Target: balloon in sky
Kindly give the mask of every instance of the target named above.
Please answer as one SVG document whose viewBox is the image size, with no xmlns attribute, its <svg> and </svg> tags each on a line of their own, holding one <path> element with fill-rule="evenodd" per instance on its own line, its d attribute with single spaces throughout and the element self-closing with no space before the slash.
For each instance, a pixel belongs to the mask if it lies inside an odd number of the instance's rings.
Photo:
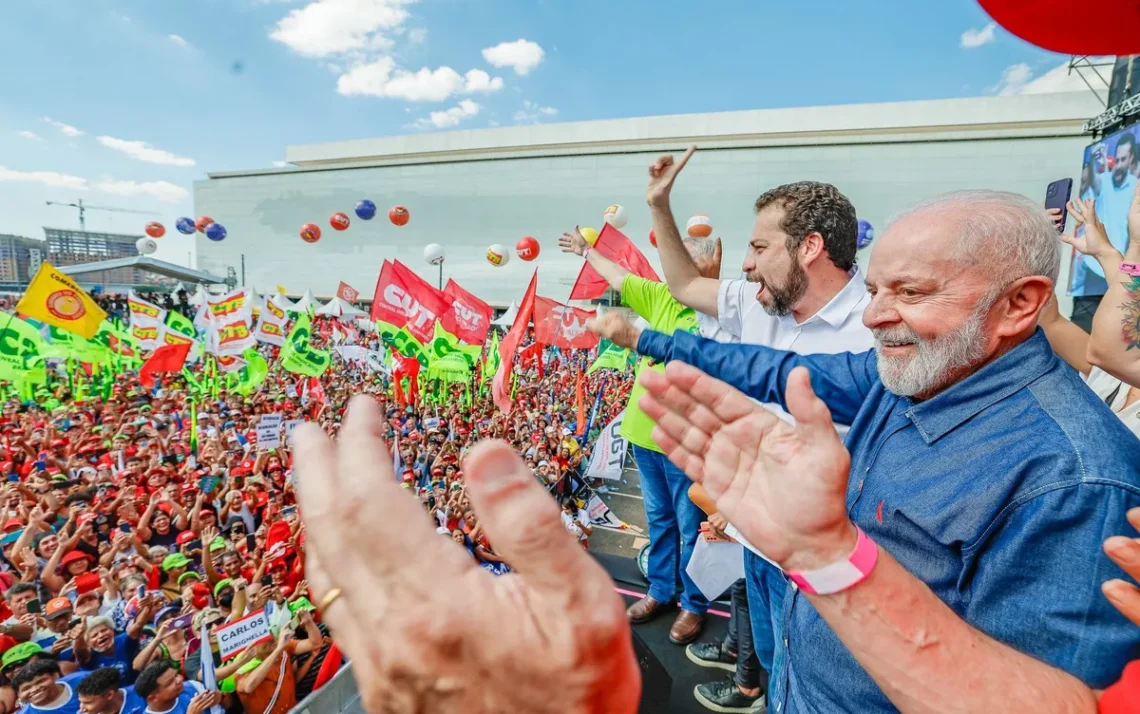
<svg viewBox="0 0 1140 714">
<path fill-rule="evenodd" d="M 525 236 L 516 243 L 516 252 L 519 258 L 524 261 L 533 261 L 538 257 L 540 250 L 540 246 L 537 240 L 531 236 Z"/>
<path fill-rule="evenodd" d="M 375 203 L 368 199 L 364 199 L 357 202 L 355 209 L 355 213 L 357 217 L 363 220 L 370 220 L 375 216 L 377 209 Z"/>
<path fill-rule="evenodd" d="M 199 232 L 204 232 L 206 227 L 215 221 L 210 216 L 200 216 L 195 223 L 196 230 Z"/>
<path fill-rule="evenodd" d="M 158 246 L 157 245 L 156 241 L 150 238 L 141 238 L 136 241 L 136 248 L 141 255 L 150 255 L 156 252 Z"/>
<path fill-rule="evenodd" d="M 407 224 L 410 218 L 410 214 L 406 208 L 402 206 L 394 206 L 389 211 L 389 219 L 394 225 L 403 226 Z"/>
<path fill-rule="evenodd" d="M 424 259 L 429 265 L 437 266 L 443 263 L 445 256 L 443 247 L 439 244 L 435 243 L 431 243 L 424 247 Z"/>
<path fill-rule="evenodd" d="M 603 215 L 604 221 L 619 230 L 627 224 L 628 220 L 626 210 L 623 206 L 614 204 L 606 208 Z"/>
<path fill-rule="evenodd" d="M 314 243 L 320 240 L 321 234 L 320 228 L 315 223 L 307 223 L 302 225 L 299 232 L 300 237 L 307 243 Z"/>
<path fill-rule="evenodd" d="M 499 267 L 506 265 L 509 261 L 509 253 L 505 247 L 500 244 L 493 244 L 487 249 L 486 256 L 488 262 L 494 266 Z"/>
<path fill-rule="evenodd" d="M 349 227 L 350 223 L 349 217 L 344 212 L 336 212 L 331 215 L 329 220 L 331 227 L 338 231 L 344 231 Z"/>
<path fill-rule="evenodd" d="M 191 235 L 195 233 L 197 229 L 196 228 L 195 222 L 192 218 L 186 217 L 177 218 L 176 227 L 179 232 L 186 235 Z"/>
<path fill-rule="evenodd" d="M 221 241 L 225 239 L 227 235 L 226 229 L 221 224 L 212 222 L 206 226 L 205 233 L 208 238 L 213 241 Z"/>
<path fill-rule="evenodd" d="M 145 231 L 151 238 L 158 238 L 163 236 L 165 232 L 165 228 L 162 223 L 156 222 L 150 222 L 145 226 Z"/>
<path fill-rule="evenodd" d="M 698 214 L 691 217 L 687 224 L 687 232 L 690 237 L 703 238 L 709 237 L 713 231 L 713 227 L 708 216 L 702 214 Z"/>
<path fill-rule="evenodd" d="M 858 222 L 857 246 L 860 250 L 866 247 L 874 240 L 874 231 L 873 227 L 868 221 L 860 219 Z"/>
<path fill-rule="evenodd" d="M 599 235 L 598 231 L 590 227 L 580 227 L 579 231 L 589 245 L 593 247 L 598 239 Z"/>
</svg>

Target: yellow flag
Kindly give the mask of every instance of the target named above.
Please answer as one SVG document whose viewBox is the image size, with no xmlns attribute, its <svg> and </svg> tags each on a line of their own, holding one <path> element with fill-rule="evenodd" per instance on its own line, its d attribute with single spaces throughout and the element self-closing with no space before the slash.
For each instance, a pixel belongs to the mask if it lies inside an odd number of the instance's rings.
<svg viewBox="0 0 1140 714">
<path fill-rule="evenodd" d="M 286 295 L 287 293 L 287 289 L 280 285 L 277 285 L 276 288 L 277 292 L 282 295 Z"/>
<path fill-rule="evenodd" d="M 81 289 L 70 277 L 63 274 L 44 261 L 15 308 L 18 312 L 39 321 L 77 334 L 87 339 L 93 338 L 107 315 L 86 292 Z"/>
</svg>

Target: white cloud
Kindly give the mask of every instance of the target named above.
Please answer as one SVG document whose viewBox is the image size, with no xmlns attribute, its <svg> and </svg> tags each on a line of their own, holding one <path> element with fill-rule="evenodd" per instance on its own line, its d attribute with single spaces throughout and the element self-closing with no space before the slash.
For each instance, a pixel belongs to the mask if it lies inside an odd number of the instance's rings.
<svg viewBox="0 0 1140 714">
<path fill-rule="evenodd" d="M 1037 76 L 1030 64 L 1020 63 L 1007 67 L 997 83 L 987 89 L 988 93 L 1002 95 L 1034 94 L 1068 92 L 1087 92 L 1092 91 L 1076 70 L 1070 72 L 1067 60 Z M 1105 61 L 1112 61 L 1112 57 L 1089 57 L 1090 62 L 1095 64 Z M 1094 79 L 1092 85 L 1102 97 L 1107 90 Z"/>
<path fill-rule="evenodd" d="M 536 43 L 521 38 L 512 42 L 503 42 L 493 47 L 482 49 L 483 59 L 495 67 L 512 67 L 518 75 L 525 75 L 540 64 L 545 54 L 544 50 Z"/>
<path fill-rule="evenodd" d="M 528 100 L 524 100 L 522 108 L 513 115 L 513 118 L 516 123 L 531 123 L 540 121 L 544 117 L 552 117 L 558 114 L 558 109 L 551 107 L 542 107 Z"/>
<path fill-rule="evenodd" d="M 408 13 L 402 6 L 415 0 L 315 0 L 304 7 L 292 10 L 278 22 L 269 36 L 300 54 L 311 57 L 324 57 L 356 50 L 385 49 L 391 46 L 391 40 L 383 33 L 393 31 L 400 27 L 408 17 Z"/>
<path fill-rule="evenodd" d="M 433 128 L 447 128 L 456 126 L 465 119 L 473 117 L 479 113 L 481 106 L 472 100 L 463 98 L 457 105 L 446 110 L 431 112 L 427 119 L 420 119 L 415 122 L 415 126 L 422 129 Z"/>
<path fill-rule="evenodd" d="M 340 94 L 346 96 L 372 96 L 404 99 L 410 101 L 443 101 L 455 94 L 497 91 L 503 87 L 502 78 L 492 78 L 481 70 L 470 70 L 463 76 L 453 69 L 445 66 L 432 70 L 425 67 L 415 72 L 409 72 L 397 66 L 391 57 L 383 57 L 374 62 L 356 65 L 338 78 L 337 89 Z"/>
<path fill-rule="evenodd" d="M 38 135 L 31 131 L 27 130 L 21 130 L 16 133 L 21 137 L 29 140 L 36 141 L 41 141 L 42 139 Z"/>
<path fill-rule="evenodd" d="M 960 37 L 960 47 L 967 49 L 976 48 L 994 42 L 996 38 L 996 33 L 997 25 L 993 21 L 980 28 L 971 28 L 962 33 Z"/>
<path fill-rule="evenodd" d="M 105 179 L 94 183 L 91 187 L 98 191 L 124 196 L 145 196 L 166 202 L 175 202 L 186 200 L 189 196 L 188 190 L 180 186 L 164 181 L 142 182 L 109 179 Z"/>
<path fill-rule="evenodd" d="M 18 171 L 0 165 L 0 182 L 38 183 L 55 188 L 64 188 L 76 190 L 84 190 L 88 188 L 86 178 L 50 171 Z"/>
<path fill-rule="evenodd" d="M 53 126 L 66 136 L 71 137 L 76 137 L 84 134 L 84 132 L 73 126 L 54 120 L 49 117 L 43 117 L 43 121 Z"/>
<path fill-rule="evenodd" d="M 133 159 L 144 162 L 162 165 L 169 165 L 181 167 L 192 167 L 197 163 L 191 158 L 178 156 L 165 150 L 158 149 L 142 141 L 132 141 L 106 136 L 97 137 L 98 142 L 107 147 L 125 154 Z"/>
<path fill-rule="evenodd" d="M 414 28 L 409 31 L 407 37 L 409 44 L 414 45 L 422 44 L 426 39 L 428 31 L 422 28 Z"/>
<path fill-rule="evenodd" d="M 175 44 L 183 48 L 189 48 L 190 44 L 182 37 L 176 34 L 170 34 L 167 38 Z"/>
</svg>

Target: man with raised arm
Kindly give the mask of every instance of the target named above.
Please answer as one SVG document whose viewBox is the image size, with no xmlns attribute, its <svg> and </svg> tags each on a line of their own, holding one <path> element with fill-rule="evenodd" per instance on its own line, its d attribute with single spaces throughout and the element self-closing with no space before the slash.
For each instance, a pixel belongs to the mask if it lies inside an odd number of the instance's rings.
<svg viewBox="0 0 1140 714">
<path fill-rule="evenodd" d="M 754 203 L 755 218 L 743 266 L 747 280 L 724 280 L 702 275 L 684 249 L 670 206 L 670 195 L 677 176 L 696 151 L 694 145 L 678 161 L 666 154 L 650 166 L 647 196 L 665 278 L 671 293 L 682 303 L 717 318 L 722 329 L 739 337 L 741 344 L 756 344 L 803 354 L 859 352 L 872 347 L 872 335 L 862 322 L 862 314 L 869 300 L 862 273 L 855 266 L 858 224 L 855 208 L 837 188 L 827 183 L 804 181 L 779 186 L 763 193 Z M 780 626 L 787 583 L 780 570 L 749 547 L 745 552 L 745 570 L 756 653 L 761 665 L 777 680 L 784 659 Z M 777 403 L 765 405 L 783 418 L 789 418 Z M 836 427 L 845 432 L 846 421 Z"/>
<path fill-rule="evenodd" d="M 696 639 L 701 632 L 709 602 L 686 571 L 696 542 L 703 514 L 687 495 L 690 483 L 684 473 L 671 464 L 651 437 L 654 422 L 636 405 L 644 389 L 635 383 L 631 392 L 621 429 L 622 436 L 632 444 L 639 475 L 650 534 L 647 575 L 650 585 L 648 593 L 627 609 L 632 624 L 645 623 L 672 609 L 678 582 L 682 585 L 681 608 L 670 630 L 670 641 L 684 646 Z M 701 316 L 672 297 L 664 284 L 637 276 L 593 249 L 576 228 L 560 237 L 559 244 L 563 251 L 579 255 L 604 278 L 613 290 L 620 292 L 623 302 L 649 324 L 652 329 L 668 334 L 678 330 L 701 332 Z M 702 276 L 718 276 L 720 271 L 719 241 L 689 238 L 685 244 L 687 259 L 695 262 Z M 637 367 L 638 373 L 647 369 L 664 370 L 664 365 L 652 365 L 650 359 L 641 359 Z"/>
</svg>

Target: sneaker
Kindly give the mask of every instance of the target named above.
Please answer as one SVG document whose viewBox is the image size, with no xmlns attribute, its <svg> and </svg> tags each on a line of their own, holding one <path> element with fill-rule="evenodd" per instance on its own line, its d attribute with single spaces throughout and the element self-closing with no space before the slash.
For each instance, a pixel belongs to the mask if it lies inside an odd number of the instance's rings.
<svg viewBox="0 0 1140 714">
<path fill-rule="evenodd" d="M 735 672 L 737 657 L 735 653 L 730 653 L 721 642 L 691 643 L 686 648 L 686 655 L 688 659 L 699 666 L 722 669 L 731 672 Z"/>
<path fill-rule="evenodd" d="M 762 693 L 754 698 L 742 694 L 732 678 L 724 680 L 697 685 L 694 690 L 694 696 L 701 705 L 714 712 L 729 713 L 751 714 L 764 706 L 765 697 Z"/>
</svg>

